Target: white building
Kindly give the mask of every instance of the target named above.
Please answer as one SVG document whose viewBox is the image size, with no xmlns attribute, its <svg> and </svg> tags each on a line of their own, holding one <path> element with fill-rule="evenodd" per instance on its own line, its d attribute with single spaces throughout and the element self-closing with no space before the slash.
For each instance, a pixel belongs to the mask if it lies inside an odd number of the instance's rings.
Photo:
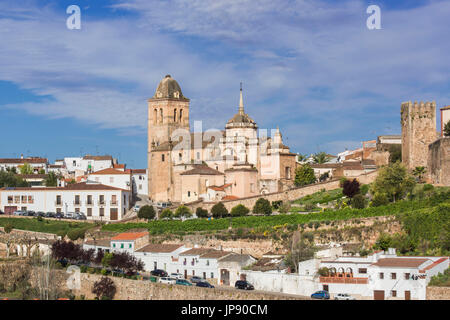
<svg viewBox="0 0 450 320">
<path fill-rule="evenodd" d="M 132 193 L 132 184 L 131 171 L 129 170 L 123 171 L 112 168 L 108 168 L 98 171 L 94 172 L 88 175 L 87 178 L 90 181 L 94 181 L 101 184 L 109 186 L 126 190 Z"/>
<path fill-rule="evenodd" d="M 387 253 L 380 251 L 366 257 L 340 257 L 331 261 L 322 261 L 319 267 L 326 267 L 330 272 L 329 276 L 319 278 L 322 289 L 328 291 L 332 296 L 338 293 L 347 293 L 353 295 L 358 298 L 382 300 L 383 299 L 426 300 L 426 288 L 432 276 L 442 273 L 449 267 L 449 257 L 396 256 L 395 249 L 390 249 Z"/>
<path fill-rule="evenodd" d="M 137 250 L 145 246 L 149 241 L 149 232 L 125 232 L 127 233 L 122 233 L 112 238 L 110 243 L 111 251 L 116 252 L 129 252 L 127 253 L 132 254 Z"/>
<path fill-rule="evenodd" d="M 134 254 L 136 258 L 141 259 L 144 263 L 144 269 L 147 271 L 151 271 L 156 269 L 160 269 L 164 270 L 169 273 L 180 273 L 181 269 L 178 261 L 180 253 L 184 251 L 189 250 L 182 244 L 147 244 L 147 245 L 137 250 L 136 250 Z"/>
<path fill-rule="evenodd" d="M 44 170 L 46 174 L 47 172 L 48 159 L 44 158 L 34 157 L 26 158 L 20 157 L 22 158 L 6 158 L 0 159 L 0 170 L 7 171 L 5 170 L 15 168 L 17 173 L 21 173 L 20 172 L 19 168 L 25 164 L 29 164 L 33 169 L 33 173 L 38 174 L 40 170 Z"/>
<path fill-rule="evenodd" d="M 77 176 L 98 171 L 109 168 L 113 168 L 113 167 L 116 162 L 112 157 L 108 155 L 102 156 L 95 156 L 87 155 L 83 157 L 68 157 L 64 158 L 64 165 L 68 172 L 68 173 L 73 174 L 77 177 Z"/>
<path fill-rule="evenodd" d="M 148 173 L 147 169 L 131 169 L 132 181 L 134 194 L 148 196 Z"/>
<path fill-rule="evenodd" d="M 121 220 L 130 207 L 131 193 L 127 190 L 111 187 L 96 183 L 80 183 L 76 184 L 69 184 L 64 187 L 8 188 L 4 188 L 0 189 L 0 208 L 7 214 L 11 214 L 17 210 L 27 210 L 49 212 L 81 212 L 85 214 L 89 220 L 99 220 L 104 221 L 117 220 Z"/>
</svg>

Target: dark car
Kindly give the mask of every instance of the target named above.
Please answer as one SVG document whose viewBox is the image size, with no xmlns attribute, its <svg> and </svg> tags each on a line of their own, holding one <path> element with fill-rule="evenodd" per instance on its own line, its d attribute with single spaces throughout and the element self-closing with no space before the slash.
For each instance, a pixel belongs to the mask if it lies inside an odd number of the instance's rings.
<svg viewBox="0 0 450 320">
<path fill-rule="evenodd" d="M 165 271 L 160 269 L 156 269 L 152 271 L 151 270 L 151 275 L 161 277 L 167 277 L 168 275 L 169 274 Z"/>
<path fill-rule="evenodd" d="M 191 282 L 194 283 L 202 282 L 204 280 L 200 277 L 196 276 L 192 276 L 190 279 Z"/>
<path fill-rule="evenodd" d="M 52 212 L 47 212 L 45 215 L 45 217 L 50 218 L 55 218 L 56 217 L 56 213 Z"/>
<path fill-rule="evenodd" d="M 0 215 L 4 214 L 4 213 L 1 209 L 0 211 Z"/>
<path fill-rule="evenodd" d="M 177 279 L 176 282 L 177 285 L 192 286 L 192 283 L 185 279 Z"/>
<path fill-rule="evenodd" d="M 311 296 L 311 298 L 316 299 L 330 299 L 330 296 L 328 292 L 326 291 L 318 291 L 314 293 Z"/>
<path fill-rule="evenodd" d="M 64 215 L 60 212 L 59 212 L 55 214 L 55 218 L 60 218 L 58 219 L 64 218 Z"/>
<path fill-rule="evenodd" d="M 35 213 L 34 216 L 37 217 L 45 217 L 45 213 L 41 211 L 39 211 Z"/>
<path fill-rule="evenodd" d="M 35 215 L 35 211 L 27 211 L 26 214 L 26 216 L 34 216 Z"/>
<path fill-rule="evenodd" d="M 236 280 L 235 287 L 236 289 L 249 290 L 254 290 L 254 286 L 247 281 L 242 280 L 238 280 L 237 282 Z"/>
<path fill-rule="evenodd" d="M 82 213 L 76 213 L 74 217 L 74 219 L 79 220 L 87 220 L 86 216 Z"/>
<path fill-rule="evenodd" d="M 196 285 L 198 287 L 213 288 L 215 287 L 206 281 L 199 281 L 201 282 L 197 282 Z"/>
</svg>

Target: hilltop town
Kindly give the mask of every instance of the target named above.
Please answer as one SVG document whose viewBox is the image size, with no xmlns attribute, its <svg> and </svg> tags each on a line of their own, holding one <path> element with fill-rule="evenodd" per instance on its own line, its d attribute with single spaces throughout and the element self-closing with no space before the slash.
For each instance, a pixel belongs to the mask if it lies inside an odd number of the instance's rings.
<svg viewBox="0 0 450 320">
<path fill-rule="evenodd" d="M 245 110 L 242 83 L 236 114 L 224 124 L 224 130 L 208 130 L 198 133 L 190 127 L 190 100 L 183 95 L 180 84 L 168 74 L 160 82 L 148 103 L 148 168 L 131 168 L 109 155 L 68 156 L 50 163 L 48 159 L 40 157 L 0 158 L 0 270 L 12 272 L 0 272 L 0 296 L 19 295 L 23 297 L 51 298 L 182 299 L 237 299 L 241 288 L 248 290 L 240 299 L 359 299 L 420 300 L 450 298 L 449 282 L 450 148 L 450 106 L 440 108 L 440 127 L 436 125 L 436 102 L 405 102 L 400 104 L 401 134 L 379 136 L 361 143 L 361 149 L 346 150 L 334 155 L 325 152 L 309 155 L 294 153 L 284 142 L 281 128 L 263 131 Z M 66 287 L 64 270 L 74 266 L 80 271 L 80 286 Z M 27 290 L 12 290 L 11 284 L 25 280 Z M 43 277 L 50 274 L 53 281 L 42 282 Z M 110 291 L 96 290 L 100 283 Z"/>
</svg>

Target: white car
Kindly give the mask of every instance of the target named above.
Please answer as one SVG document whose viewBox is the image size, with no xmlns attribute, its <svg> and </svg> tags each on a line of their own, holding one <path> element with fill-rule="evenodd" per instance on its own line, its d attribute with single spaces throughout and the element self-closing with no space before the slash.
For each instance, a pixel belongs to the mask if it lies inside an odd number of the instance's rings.
<svg viewBox="0 0 450 320">
<path fill-rule="evenodd" d="M 133 209 L 134 212 L 138 212 L 140 208 L 140 206 L 139 205 L 135 205 Z"/>
<path fill-rule="evenodd" d="M 183 274 L 179 273 L 171 273 L 170 276 L 171 278 L 180 279 L 184 279 L 184 278 Z"/>
<path fill-rule="evenodd" d="M 159 279 L 159 283 L 170 284 L 176 284 L 176 281 L 177 279 L 169 277 L 162 277 Z"/>
<path fill-rule="evenodd" d="M 335 296 L 335 300 L 356 300 L 356 298 L 348 294 L 344 294 L 340 293 L 342 294 L 338 294 Z"/>
</svg>

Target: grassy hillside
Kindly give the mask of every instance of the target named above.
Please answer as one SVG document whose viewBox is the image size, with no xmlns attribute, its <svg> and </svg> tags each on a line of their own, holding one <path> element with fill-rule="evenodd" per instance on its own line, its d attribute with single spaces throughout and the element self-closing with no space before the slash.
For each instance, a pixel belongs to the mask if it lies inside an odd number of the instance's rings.
<svg viewBox="0 0 450 320">
<path fill-rule="evenodd" d="M 76 222 L 60 221 L 43 219 L 40 221 L 36 218 L 29 219 L 27 218 L 19 218 L 1 217 L 0 215 L 0 226 L 3 227 L 7 225 L 11 225 L 15 229 L 25 230 L 39 232 L 51 233 L 60 235 L 69 233 L 70 231 L 77 230 L 86 230 L 95 226 L 94 224 L 90 223 Z"/>
</svg>

